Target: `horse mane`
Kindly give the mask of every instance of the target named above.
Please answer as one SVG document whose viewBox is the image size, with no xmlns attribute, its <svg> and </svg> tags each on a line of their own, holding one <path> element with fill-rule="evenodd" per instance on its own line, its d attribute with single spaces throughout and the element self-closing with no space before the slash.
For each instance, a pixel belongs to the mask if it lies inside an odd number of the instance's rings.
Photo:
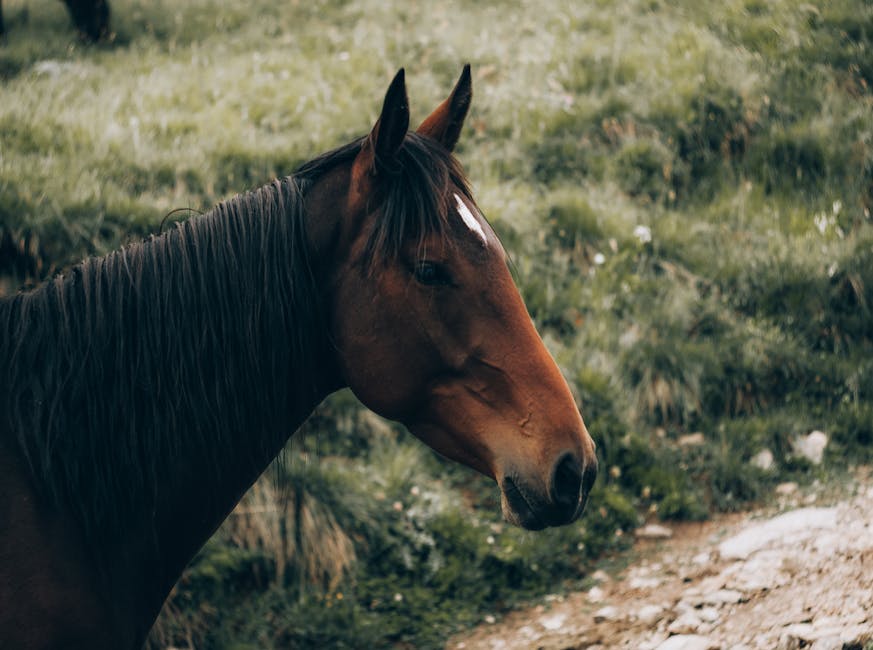
<svg viewBox="0 0 873 650">
<path fill-rule="evenodd" d="M 325 173 L 354 159 L 365 140 L 359 139 L 302 165 L 294 174 L 221 203 L 203 215 L 178 223 L 173 230 L 101 257 L 89 259 L 31 291 L 0 299 L 0 445 L 21 454 L 37 491 L 51 505 L 73 514 L 87 538 L 108 540 L 118 534 L 140 512 L 154 510 L 158 486 L 172 468 L 197 467 L 218 477 L 230 457 L 234 463 L 257 462 L 265 450 L 280 448 L 289 433 L 289 413 L 307 411 L 319 398 L 313 373 L 325 361 L 314 356 L 331 348 L 303 221 L 305 192 Z M 445 230 L 451 183 L 470 195 L 464 174 L 456 160 L 436 143 L 410 132 L 398 154 L 396 168 L 379 176 L 375 199 L 382 213 L 368 243 L 371 260 L 393 258 L 407 239 Z"/>
</svg>

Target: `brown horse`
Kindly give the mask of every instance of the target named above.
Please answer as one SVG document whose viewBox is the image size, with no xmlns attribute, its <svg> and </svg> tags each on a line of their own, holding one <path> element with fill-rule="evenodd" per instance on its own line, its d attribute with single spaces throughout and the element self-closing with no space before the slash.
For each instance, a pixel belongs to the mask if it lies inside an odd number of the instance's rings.
<svg viewBox="0 0 873 650">
<path fill-rule="evenodd" d="M 346 385 L 373 411 L 398 421 L 435 450 L 496 479 L 506 520 L 532 530 L 566 524 L 579 517 L 596 472 L 595 450 L 567 384 L 535 331 L 508 269 L 506 253 L 474 201 L 459 163 L 452 155 L 471 100 L 471 73 L 467 66 L 452 94 L 413 132 L 408 132 L 409 113 L 402 69 L 391 83 L 379 118 L 369 135 L 303 165 L 294 175 L 232 199 L 160 236 L 82 264 L 36 289 L 0 302 L 0 649 L 139 648 L 168 593 L 185 566 L 316 405 L 328 394 Z"/>
</svg>

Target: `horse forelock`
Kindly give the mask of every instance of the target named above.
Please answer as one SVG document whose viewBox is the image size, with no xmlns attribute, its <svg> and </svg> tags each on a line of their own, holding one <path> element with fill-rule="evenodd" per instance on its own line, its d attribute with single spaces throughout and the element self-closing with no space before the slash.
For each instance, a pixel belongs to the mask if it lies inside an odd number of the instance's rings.
<svg viewBox="0 0 873 650">
<path fill-rule="evenodd" d="M 426 236 L 437 234 L 450 243 L 449 215 L 455 210 L 454 194 L 459 190 L 474 205 L 468 181 L 460 164 L 454 156 L 441 145 L 429 138 L 410 131 L 398 152 L 392 168 L 382 173 L 376 184 L 376 199 L 380 213 L 367 243 L 367 259 L 372 262 L 379 260 L 389 262 L 397 258 L 404 246 L 411 241 L 416 241 L 420 247 Z"/>
</svg>

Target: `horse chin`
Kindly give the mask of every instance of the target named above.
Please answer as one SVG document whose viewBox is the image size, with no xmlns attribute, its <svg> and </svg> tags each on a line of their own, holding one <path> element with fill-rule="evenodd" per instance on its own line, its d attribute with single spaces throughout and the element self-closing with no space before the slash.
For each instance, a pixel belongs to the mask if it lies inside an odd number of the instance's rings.
<svg viewBox="0 0 873 650">
<path fill-rule="evenodd" d="M 501 509 L 505 520 L 511 524 L 527 530 L 536 531 L 546 528 L 548 524 L 542 521 L 535 511 L 524 494 L 517 486 L 516 482 L 509 478 L 505 478 L 501 486 Z"/>
</svg>

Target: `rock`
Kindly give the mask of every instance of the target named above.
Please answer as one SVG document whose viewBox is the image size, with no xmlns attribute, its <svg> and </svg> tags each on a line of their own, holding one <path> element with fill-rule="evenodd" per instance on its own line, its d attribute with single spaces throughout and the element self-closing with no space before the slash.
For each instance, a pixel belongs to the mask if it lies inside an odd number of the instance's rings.
<svg viewBox="0 0 873 650">
<path fill-rule="evenodd" d="M 591 579 L 592 579 L 600 583 L 605 583 L 610 581 L 611 579 L 608 573 L 602 569 L 598 569 L 591 574 Z"/>
<path fill-rule="evenodd" d="M 721 646 L 707 637 L 699 635 L 676 635 L 669 638 L 658 646 L 656 650 L 716 650 Z"/>
<path fill-rule="evenodd" d="M 768 449 L 763 449 L 750 459 L 750 464 L 753 466 L 765 471 L 772 469 L 774 464 L 774 457 L 772 452 Z"/>
<path fill-rule="evenodd" d="M 823 455 L 829 441 L 828 437 L 824 432 L 818 431 L 813 431 L 806 436 L 802 436 L 795 439 L 793 443 L 794 451 L 796 455 L 806 458 L 815 465 L 820 464 L 823 459 Z"/>
<path fill-rule="evenodd" d="M 637 620 L 649 627 L 650 626 L 654 625 L 663 618 L 664 609 L 663 607 L 655 604 L 647 604 L 642 606 L 637 614 Z"/>
<path fill-rule="evenodd" d="M 775 489 L 776 494 L 782 496 L 788 496 L 796 492 L 798 488 L 798 484 L 795 482 L 785 482 L 777 485 Z"/>
<path fill-rule="evenodd" d="M 682 447 L 693 446 L 698 446 L 704 444 L 705 440 L 705 435 L 701 432 L 696 432 L 694 433 L 681 436 L 677 439 L 677 444 Z"/>
<path fill-rule="evenodd" d="M 737 535 L 722 542 L 719 546 L 719 553 L 723 559 L 743 560 L 776 541 L 812 537 L 817 530 L 835 528 L 837 521 L 837 508 L 804 508 L 789 512 L 757 525 L 751 526 Z"/>
<path fill-rule="evenodd" d="M 667 539 L 673 536 L 673 531 L 668 527 L 656 524 L 648 524 L 635 530 L 635 534 L 638 538 L 647 539 Z"/>
<path fill-rule="evenodd" d="M 669 635 L 663 632 L 658 632 L 656 631 L 639 644 L 638 650 L 656 650 L 662 643 L 668 639 Z M 590 648 L 586 649 L 590 650 Z"/>
<path fill-rule="evenodd" d="M 547 630 L 554 631 L 561 629 L 566 621 L 567 617 L 566 613 L 556 613 L 551 615 L 542 617 L 538 620 L 540 625 Z"/>
<path fill-rule="evenodd" d="M 720 606 L 738 603 L 746 600 L 743 593 L 737 590 L 725 589 L 721 589 L 706 595 L 700 600 L 703 604 Z"/>
<path fill-rule="evenodd" d="M 703 623 L 694 610 L 686 611 L 673 621 L 669 625 L 667 629 L 671 634 L 685 635 L 697 632 Z"/>
<path fill-rule="evenodd" d="M 787 626 L 780 635 L 779 641 L 777 645 L 777 650 L 798 650 L 809 645 L 811 637 L 814 635 L 814 628 L 811 624 L 805 623 L 800 623 Z"/>
<path fill-rule="evenodd" d="M 605 593 L 603 589 L 597 586 L 594 586 L 588 591 L 587 596 L 588 601 L 594 603 L 598 602 L 602 602 L 605 596 Z"/>
<path fill-rule="evenodd" d="M 817 639 L 810 647 L 810 650 L 843 650 L 844 646 L 842 639 L 838 634 L 834 636 L 829 636 Z"/>
<path fill-rule="evenodd" d="M 657 588 L 664 582 L 662 578 L 651 576 L 634 576 L 628 579 L 627 584 L 630 589 L 636 589 L 645 590 Z"/>
<path fill-rule="evenodd" d="M 519 636 L 523 637 L 528 640 L 533 641 L 540 639 L 542 635 L 539 633 L 532 627 L 528 625 L 520 627 L 518 631 Z"/>
<path fill-rule="evenodd" d="M 621 619 L 621 612 L 616 606 L 605 606 L 594 613 L 593 617 L 595 623 L 599 623 L 607 621 L 615 621 Z"/>
<path fill-rule="evenodd" d="M 739 590 L 746 593 L 770 590 L 785 585 L 790 578 L 784 570 L 785 552 L 781 549 L 775 550 L 759 550 L 750 558 L 743 562 L 737 562 L 725 568 L 720 575 L 726 588 Z"/>
<path fill-rule="evenodd" d="M 703 607 L 697 612 L 701 620 L 708 623 L 715 623 L 720 617 L 719 611 L 713 607 Z"/>
</svg>

